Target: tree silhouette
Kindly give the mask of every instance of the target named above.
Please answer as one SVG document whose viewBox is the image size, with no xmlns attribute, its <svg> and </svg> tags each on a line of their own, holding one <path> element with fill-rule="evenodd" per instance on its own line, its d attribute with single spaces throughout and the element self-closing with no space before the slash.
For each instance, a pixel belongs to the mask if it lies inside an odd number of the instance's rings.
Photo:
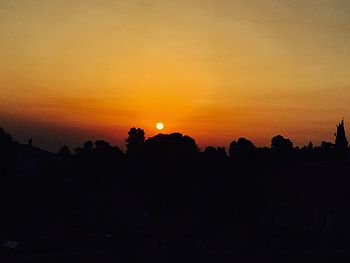
<svg viewBox="0 0 350 263">
<path fill-rule="evenodd" d="M 206 168 L 208 166 L 217 166 L 215 167 L 217 170 L 218 166 L 224 165 L 223 164 L 223 162 L 227 160 L 227 156 L 226 152 L 225 147 L 217 147 L 209 146 L 207 147 L 206 147 L 203 154 Z"/>
<path fill-rule="evenodd" d="M 128 133 L 128 137 L 125 139 L 127 150 L 127 154 L 130 155 L 138 155 L 142 154 L 144 142 L 145 142 L 145 133 L 143 129 L 134 127 L 130 129 Z"/>
<path fill-rule="evenodd" d="M 330 142 L 322 141 L 320 145 L 321 151 L 324 153 L 330 153 L 332 152 L 334 148 L 334 144 Z"/>
<path fill-rule="evenodd" d="M 8 175 L 13 171 L 15 164 L 15 147 L 14 145 L 12 136 L 8 133 L 2 128 L 0 126 L 0 175 Z"/>
<path fill-rule="evenodd" d="M 198 158 L 199 150 L 194 139 L 188 136 L 184 136 L 180 133 L 174 133 L 170 134 L 159 134 L 146 140 L 144 144 L 144 152 L 141 159 L 144 161 L 143 166 L 138 166 L 146 168 L 146 170 L 152 170 L 152 180 L 156 180 L 158 184 L 164 184 L 170 186 L 174 184 L 181 184 L 190 179 L 192 170 L 195 166 L 196 162 L 196 156 Z"/>
<path fill-rule="evenodd" d="M 84 151 L 87 152 L 91 151 L 93 148 L 93 143 L 90 139 L 89 141 L 86 141 L 83 146 Z"/>
<path fill-rule="evenodd" d="M 65 158 L 69 158 L 71 156 L 71 152 L 68 146 L 65 146 L 61 147 L 61 148 L 58 153 L 61 157 Z"/>
<path fill-rule="evenodd" d="M 343 154 L 347 152 L 348 146 L 348 141 L 345 134 L 344 121 L 343 119 L 337 126 L 337 129 L 335 141 L 335 151 L 340 154 Z"/>
<path fill-rule="evenodd" d="M 103 140 L 99 140 L 95 142 L 95 146 L 97 150 L 102 151 L 107 150 L 111 148 L 111 145 L 107 142 Z"/>
<path fill-rule="evenodd" d="M 182 139 L 182 149 L 185 153 L 192 154 L 196 154 L 199 150 L 199 149 L 195 141 L 192 137 L 185 135 Z"/>
<path fill-rule="evenodd" d="M 3 236 L 18 236 L 18 240 L 23 240 L 24 253 L 32 250 L 36 253 L 49 249 L 54 252 L 77 247 L 77 252 L 87 248 L 110 255 L 123 251 L 155 251 L 164 248 L 164 255 L 180 244 L 191 250 L 195 249 L 201 252 L 211 249 L 232 251 L 237 248 L 275 248 L 276 243 L 284 252 L 294 247 L 305 249 L 304 244 L 318 249 L 320 244 L 326 246 L 335 242 L 323 236 L 322 229 L 343 222 L 346 232 L 335 235 L 336 242 L 348 248 L 350 237 L 347 227 L 350 195 L 348 189 L 349 180 L 346 175 L 349 168 L 349 159 L 337 156 L 334 143 L 322 142 L 320 147 L 314 147 L 311 142 L 302 147 L 294 147 L 292 141 L 279 135 L 272 138 L 270 147 L 257 148 L 249 139 L 241 138 L 231 142 L 228 157 L 224 147 L 209 146 L 201 153 L 194 139 L 181 133 L 159 134 L 146 140 L 143 129 L 131 128 L 125 141 L 128 150 L 127 154 L 104 140 L 88 141 L 76 149 L 76 154 L 71 155 L 68 146 L 62 147 L 58 154 L 50 154 L 35 147 L 14 144 L 11 136 L 0 128 L 0 172 L 9 174 L 10 168 L 31 169 L 36 161 L 50 159 L 47 164 L 51 167 L 39 177 L 0 177 L 0 197 L 5 201 L 1 206 L 3 215 L 0 219 Z M 344 124 L 340 123 L 335 144 L 344 147 L 347 143 Z M 18 167 L 10 165 L 15 159 L 18 150 Z M 41 248 L 41 234 L 45 236 L 45 247 Z M 24 167 L 21 156 L 29 165 Z M 334 210 L 334 216 L 327 212 Z M 66 239 L 61 242 L 63 234 Z"/>
<path fill-rule="evenodd" d="M 156 156 L 160 159 L 190 159 L 196 155 L 199 151 L 198 147 L 194 139 L 188 136 L 185 136 L 180 133 L 174 133 L 170 134 L 159 134 L 155 136 L 150 138 L 145 142 L 146 150 L 146 154 L 152 156 Z"/>
<path fill-rule="evenodd" d="M 293 145 L 292 141 L 286 138 L 285 139 L 282 135 L 278 135 L 274 137 L 273 137 L 271 141 L 271 148 L 273 152 L 280 154 L 287 154 L 292 152 L 293 150 Z"/>
<path fill-rule="evenodd" d="M 115 158 L 121 157 L 124 153 L 123 152 L 119 147 L 115 146 L 111 146 L 110 143 L 107 142 L 103 140 L 99 140 L 95 142 L 95 147 L 93 150 L 95 155 L 99 155 L 106 158 L 110 158 L 112 161 L 114 157 Z"/>
<path fill-rule="evenodd" d="M 240 138 L 236 141 L 234 141 L 230 143 L 229 154 L 231 158 L 235 158 L 244 159 L 252 157 L 256 149 L 256 148 L 253 143 L 249 140 L 245 138 Z"/>
<path fill-rule="evenodd" d="M 312 141 L 310 141 L 307 147 L 307 148 L 309 151 L 313 150 L 314 147 Z"/>
<path fill-rule="evenodd" d="M 210 156 L 212 156 L 216 155 L 217 149 L 215 147 L 211 146 L 207 146 L 204 151 L 204 153 Z"/>
<path fill-rule="evenodd" d="M 107 142 L 103 140 L 99 140 L 95 142 L 95 147 L 93 150 L 93 161 L 95 168 L 96 169 L 101 172 L 107 174 L 113 174 L 119 167 L 124 154 L 123 151 L 116 146 L 112 146 Z"/>
</svg>

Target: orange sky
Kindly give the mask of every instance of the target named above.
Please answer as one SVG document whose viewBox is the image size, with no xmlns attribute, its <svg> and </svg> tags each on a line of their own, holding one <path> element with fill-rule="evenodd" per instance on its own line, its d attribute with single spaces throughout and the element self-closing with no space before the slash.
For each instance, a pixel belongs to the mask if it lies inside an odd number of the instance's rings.
<svg viewBox="0 0 350 263">
<path fill-rule="evenodd" d="M 0 124 L 21 141 L 31 136 L 39 146 L 55 151 L 63 144 L 77 145 L 85 140 L 103 138 L 121 146 L 129 128 L 134 126 L 144 128 L 148 136 L 156 135 L 155 123 L 162 120 L 166 126 L 165 133 L 177 131 L 193 136 L 200 145 L 225 145 L 241 136 L 247 137 L 258 145 L 268 145 L 272 136 L 280 133 L 290 138 L 298 145 L 306 144 L 310 139 L 316 144 L 323 140 L 333 140 L 334 125 L 344 117 L 346 121 L 350 119 L 350 4 L 344 0 L 270 1 L 188 0 L 146 0 L 121 1 L 97 0 L 82 1 L 54 0 L 0 0 Z"/>
</svg>

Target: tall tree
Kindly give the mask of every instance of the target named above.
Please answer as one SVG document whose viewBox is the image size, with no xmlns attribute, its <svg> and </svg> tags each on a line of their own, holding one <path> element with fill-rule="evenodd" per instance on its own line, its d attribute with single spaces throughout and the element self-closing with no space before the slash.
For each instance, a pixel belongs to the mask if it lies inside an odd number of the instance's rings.
<svg viewBox="0 0 350 263">
<path fill-rule="evenodd" d="M 137 155 L 142 153 L 143 146 L 145 141 L 145 133 L 143 129 L 134 127 L 130 129 L 128 133 L 128 137 L 125 139 L 127 150 L 127 154 L 133 155 Z"/>
<path fill-rule="evenodd" d="M 335 142 L 335 151 L 338 153 L 346 153 L 348 148 L 348 141 L 346 137 L 344 124 L 344 120 L 342 120 L 337 126 L 337 131 L 335 135 L 336 135 Z"/>
<path fill-rule="evenodd" d="M 15 146 L 13 140 L 13 139 L 9 133 L 5 132 L 3 128 L 0 127 L 0 175 L 7 175 L 11 174 L 14 170 L 15 164 Z"/>
</svg>

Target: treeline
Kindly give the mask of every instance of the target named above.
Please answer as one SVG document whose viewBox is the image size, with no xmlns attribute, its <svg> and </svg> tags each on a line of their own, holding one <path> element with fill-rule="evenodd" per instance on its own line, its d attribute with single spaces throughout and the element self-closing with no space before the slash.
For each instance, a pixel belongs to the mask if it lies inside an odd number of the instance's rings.
<svg viewBox="0 0 350 263">
<path fill-rule="evenodd" d="M 0 218 L 0 229 L 4 237 L 21 241 L 23 249 L 45 251 L 103 250 L 120 251 L 134 249 L 145 251 L 161 251 L 175 255 L 180 251 L 223 251 L 235 248 L 270 247 L 295 248 L 331 246 L 340 239 L 336 236 L 329 237 L 323 233 L 323 229 L 329 229 L 328 223 L 323 223 L 324 214 L 331 217 L 332 205 L 315 204 L 315 201 L 338 195 L 340 185 L 350 185 L 347 176 L 349 170 L 348 145 L 343 121 L 337 127 L 335 142 L 322 142 L 320 146 L 309 145 L 299 148 L 294 146 L 291 140 L 280 135 L 273 136 L 270 147 L 256 147 L 250 140 L 243 138 L 233 141 L 227 150 L 223 147 L 207 147 L 203 150 L 199 149 L 194 139 L 179 133 L 157 135 L 148 139 L 141 128 L 131 128 L 125 141 L 127 152 L 102 140 L 94 142 L 89 141 L 71 151 L 66 145 L 42 167 L 40 176 L 32 177 L 24 176 L 20 177 L 12 176 L 20 164 L 15 161 L 21 147 L 7 132 L 0 128 L 0 164 L 2 176 L 0 182 L 0 196 L 3 200 L 2 209 L 4 217 Z M 350 231 L 340 242 L 341 246 L 350 246 Z M 348 192 L 345 188 L 345 197 L 335 197 L 341 200 L 348 200 Z M 327 188 L 329 182 L 335 183 L 337 187 Z M 338 166 L 338 160 L 345 160 L 342 166 Z M 30 161 L 34 162 L 37 157 L 32 155 Z M 24 148 L 30 153 L 30 145 Z M 309 178 L 308 173 L 316 174 Z"/>
<path fill-rule="evenodd" d="M 290 139 L 277 135 L 272 138 L 270 147 L 256 147 L 250 139 L 240 138 L 230 143 L 228 151 L 223 147 L 217 147 L 209 146 L 201 151 L 193 138 L 178 133 L 162 134 L 146 139 L 144 130 L 140 128 L 131 128 L 125 141 L 126 149 L 125 154 L 120 148 L 102 140 L 94 142 L 89 141 L 71 151 L 68 146 L 63 146 L 59 151 L 56 159 L 46 165 L 45 173 L 50 172 L 80 175 L 88 174 L 111 175 L 115 173 L 125 173 L 147 171 L 154 168 L 154 173 L 172 170 L 179 168 L 197 169 L 216 168 L 217 170 L 232 169 L 265 170 L 277 169 L 311 162 L 315 162 L 347 155 L 348 151 L 348 141 L 345 134 L 344 123 L 342 120 L 337 127 L 335 143 L 323 141 L 319 146 L 314 146 L 311 141 L 307 146 L 295 147 Z M 3 175 L 14 173 L 16 164 L 16 150 L 19 144 L 14 141 L 11 135 L 0 129 L 0 170 Z"/>
<path fill-rule="evenodd" d="M 335 143 L 323 141 L 319 146 L 314 146 L 311 141 L 307 146 L 299 147 L 294 147 L 293 143 L 290 139 L 286 138 L 281 135 L 277 135 L 272 138 L 270 147 L 256 147 L 253 142 L 245 138 L 240 138 L 230 143 L 228 151 L 223 147 L 218 147 L 208 146 L 202 152 L 198 147 L 194 139 L 179 133 L 165 134 L 160 134 L 150 138 L 146 139 L 144 130 L 140 128 L 133 128 L 128 132 L 128 136 L 125 141 L 127 150 L 125 154 L 120 148 L 111 145 L 104 141 L 98 141 L 94 143 L 90 141 L 85 142 L 83 146 L 75 149 L 73 155 L 70 151 L 67 146 L 62 147 L 59 154 L 62 158 L 66 158 L 72 160 L 76 167 L 85 163 L 86 173 L 91 173 L 97 169 L 100 174 L 113 170 L 117 171 L 123 168 L 129 171 L 145 169 L 146 173 L 151 168 L 153 173 L 170 173 L 178 169 L 182 169 L 182 171 L 186 168 L 206 172 L 208 168 L 217 169 L 217 171 L 237 169 L 256 170 L 267 170 L 285 168 L 295 165 L 301 165 L 306 163 L 322 161 L 331 158 L 336 158 L 342 156 L 346 156 L 348 152 L 348 142 L 345 135 L 344 122 L 342 121 L 337 127 Z"/>
</svg>

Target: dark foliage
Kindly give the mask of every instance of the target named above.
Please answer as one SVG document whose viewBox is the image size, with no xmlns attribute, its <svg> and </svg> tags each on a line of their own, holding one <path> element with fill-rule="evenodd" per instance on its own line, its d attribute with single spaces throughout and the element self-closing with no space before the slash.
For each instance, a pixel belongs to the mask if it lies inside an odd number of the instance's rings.
<svg viewBox="0 0 350 263">
<path fill-rule="evenodd" d="M 71 152 L 68 146 L 65 146 L 61 147 L 61 148 L 58 153 L 59 155 L 60 156 L 64 158 L 69 158 L 71 156 Z"/>
<path fill-rule="evenodd" d="M 137 157 L 141 156 L 143 153 L 143 147 L 145 140 L 145 134 L 143 129 L 134 127 L 133 129 L 132 127 L 128 133 L 128 138 L 126 138 L 125 143 L 126 141 L 127 152 L 129 155 Z"/>
<path fill-rule="evenodd" d="M 335 151 L 339 154 L 346 154 L 346 153 L 348 149 L 348 141 L 345 134 L 344 122 L 343 120 L 337 125 L 337 129 L 335 143 Z"/>
<path fill-rule="evenodd" d="M 13 139 L 9 133 L 5 132 L 3 128 L 0 127 L 0 176 L 9 176 L 7 175 L 13 174 L 15 167 L 15 144 L 13 141 Z"/>
<path fill-rule="evenodd" d="M 350 228 L 346 229 L 347 212 L 350 216 L 350 193 L 348 189 L 350 167 L 343 121 L 337 127 L 337 138 L 334 143 L 322 142 L 320 146 L 314 146 L 311 142 L 306 146 L 294 148 L 292 141 L 279 135 L 272 138 L 270 147 L 256 147 L 253 142 L 245 138 L 240 138 L 230 144 L 228 155 L 224 147 L 208 146 L 201 152 L 193 138 L 179 133 L 162 134 L 146 139 L 144 131 L 138 127 L 130 129 L 126 143 L 127 153 L 103 140 L 93 142 L 89 140 L 75 150 L 73 155 L 66 145 L 51 159 L 36 177 L 20 177 L 13 172 L 20 167 L 20 163 L 15 163 L 15 154 L 24 149 L 29 152 L 37 148 L 17 147 L 8 133 L 0 128 L 0 161 L 2 174 L 11 175 L 1 178 L 0 189 L 3 215 L 0 219 L 0 238 L 17 240 L 21 245 L 17 253 L 24 255 L 32 253 L 80 253 L 88 251 L 99 253 L 131 252 L 160 253 L 171 256 L 196 252 L 202 253 L 224 251 L 263 249 L 288 250 L 342 248 L 350 247 Z"/>
</svg>

